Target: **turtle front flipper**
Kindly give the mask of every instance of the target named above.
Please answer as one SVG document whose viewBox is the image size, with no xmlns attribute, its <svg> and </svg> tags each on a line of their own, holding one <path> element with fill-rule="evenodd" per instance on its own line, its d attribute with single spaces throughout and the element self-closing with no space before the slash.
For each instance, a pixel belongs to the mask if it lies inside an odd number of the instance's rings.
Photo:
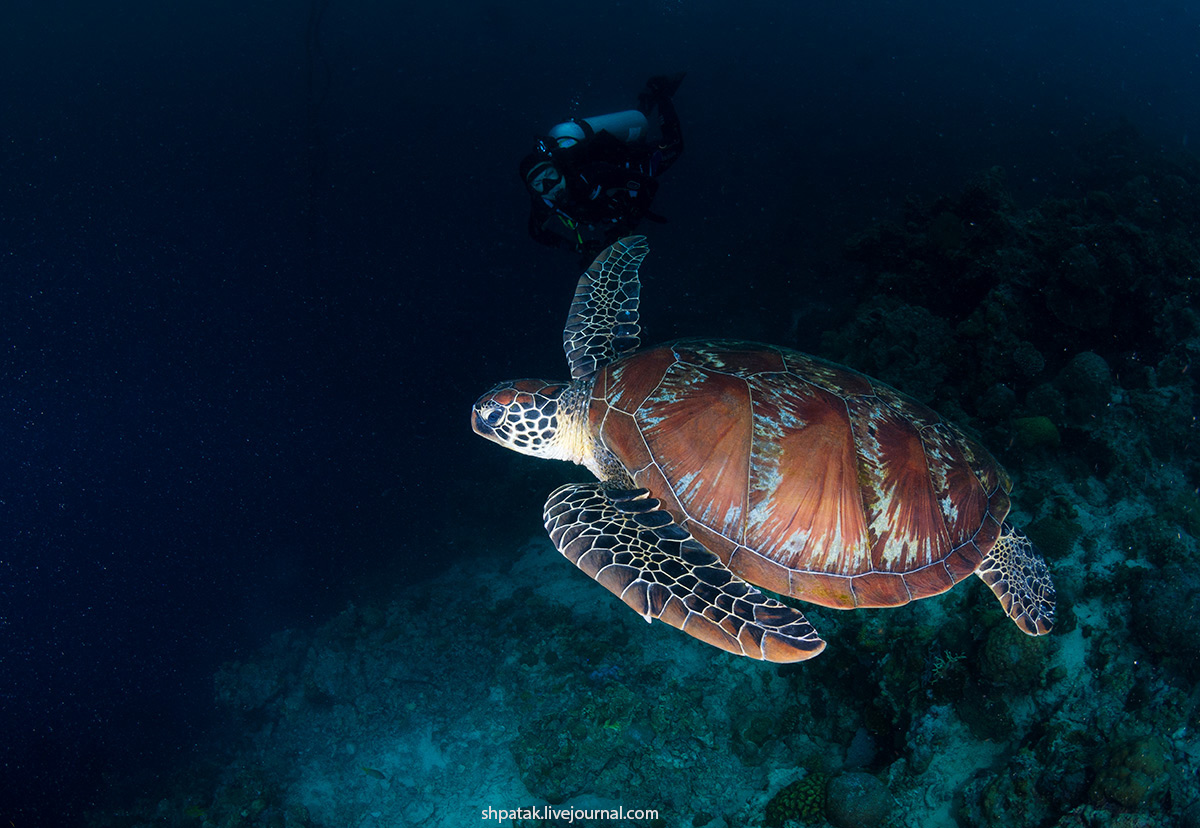
<svg viewBox="0 0 1200 828">
<path fill-rule="evenodd" d="M 543 513 L 546 527 L 558 551 L 649 621 L 658 618 L 700 640 L 738 655 L 775 662 L 795 662 L 818 655 L 825 645 L 801 613 L 770 598 L 733 574 L 716 555 L 707 550 L 644 490 L 613 489 L 601 483 L 563 485 L 550 495 Z"/>
<path fill-rule="evenodd" d="M 599 368 L 636 349 L 640 342 L 639 308 L 640 286 L 638 270 L 649 249 L 645 236 L 631 236 L 620 239 L 602 252 L 580 278 L 564 331 L 564 347 L 573 379 L 589 376 Z"/>
<path fill-rule="evenodd" d="M 1036 636 L 1048 633 L 1054 624 L 1056 593 L 1045 562 L 1027 537 L 1006 522 L 993 548 L 984 558 L 975 573 L 991 588 L 1009 616 L 1025 633 Z"/>
</svg>

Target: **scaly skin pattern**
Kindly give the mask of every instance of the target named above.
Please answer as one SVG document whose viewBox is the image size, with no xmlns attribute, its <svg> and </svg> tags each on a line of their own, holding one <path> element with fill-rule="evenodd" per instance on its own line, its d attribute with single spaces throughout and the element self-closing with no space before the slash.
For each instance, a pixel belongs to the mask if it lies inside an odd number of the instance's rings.
<svg viewBox="0 0 1200 828">
<path fill-rule="evenodd" d="M 735 576 L 720 561 L 677 524 L 644 489 L 624 490 L 599 483 L 566 485 L 553 492 L 545 505 L 544 520 L 549 535 L 562 554 L 648 621 L 660 620 L 708 644 L 735 654 L 776 662 L 802 661 L 817 655 L 826 647 L 802 613 L 775 600 Z"/>
</svg>

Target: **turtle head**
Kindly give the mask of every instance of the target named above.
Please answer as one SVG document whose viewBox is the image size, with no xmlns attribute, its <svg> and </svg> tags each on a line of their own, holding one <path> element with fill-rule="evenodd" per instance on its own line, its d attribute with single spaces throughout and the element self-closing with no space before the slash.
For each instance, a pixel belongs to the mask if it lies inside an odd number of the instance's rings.
<svg viewBox="0 0 1200 828">
<path fill-rule="evenodd" d="M 539 380 L 516 380 L 499 384 L 477 400 L 473 407 L 471 421 L 474 432 L 512 450 L 533 456 L 581 461 L 571 436 L 575 429 L 570 428 L 573 412 L 569 400 L 575 396 L 568 393 L 575 383 L 549 383 Z"/>
</svg>

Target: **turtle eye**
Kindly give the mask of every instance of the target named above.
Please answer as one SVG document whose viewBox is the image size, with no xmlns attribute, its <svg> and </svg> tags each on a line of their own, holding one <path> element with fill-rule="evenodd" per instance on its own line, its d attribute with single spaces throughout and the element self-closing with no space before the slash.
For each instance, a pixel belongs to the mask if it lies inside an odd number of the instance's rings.
<svg viewBox="0 0 1200 828">
<path fill-rule="evenodd" d="M 503 407 L 493 402 L 484 405 L 479 412 L 479 416 L 481 421 L 490 428 L 494 428 L 502 422 L 505 416 L 505 412 Z"/>
</svg>

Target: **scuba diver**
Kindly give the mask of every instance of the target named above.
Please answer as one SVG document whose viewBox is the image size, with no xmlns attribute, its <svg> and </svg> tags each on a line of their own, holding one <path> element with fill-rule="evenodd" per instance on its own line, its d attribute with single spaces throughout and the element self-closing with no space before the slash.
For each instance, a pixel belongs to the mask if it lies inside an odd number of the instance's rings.
<svg viewBox="0 0 1200 828">
<path fill-rule="evenodd" d="M 683 139 L 679 120 L 671 99 L 686 73 L 651 78 L 639 96 L 636 109 L 558 123 L 536 145 L 535 151 L 522 160 L 519 172 L 531 198 L 528 232 L 535 241 L 551 247 L 568 247 L 588 261 L 617 239 L 631 233 L 643 217 L 662 223 L 667 220 L 649 211 L 658 187 L 657 177 L 670 167 L 683 151 Z"/>
</svg>

